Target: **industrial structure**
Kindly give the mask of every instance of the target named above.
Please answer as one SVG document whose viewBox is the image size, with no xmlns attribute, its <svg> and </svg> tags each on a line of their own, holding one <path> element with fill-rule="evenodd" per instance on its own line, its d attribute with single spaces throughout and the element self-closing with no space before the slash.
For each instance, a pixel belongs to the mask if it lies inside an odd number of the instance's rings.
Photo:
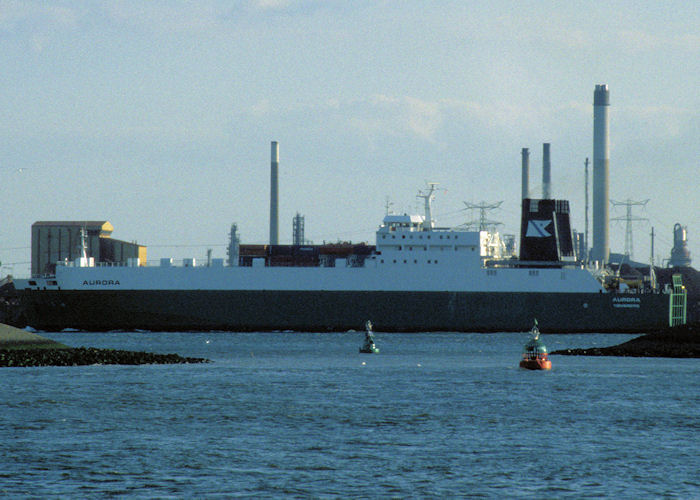
<svg viewBox="0 0 700 500">
<path fill-rule="evenodd" d="M 239 266 L 240 244 L 240 240 L 238 234 L 238 228 L 235 222 L 231 227 L 229 235 L 229 243 L 227 247 L 227 256 L 228 254 L 227 265 L 230 266 Z"/>
<path fill-rule="evenodd" d="M 543 143 L 543 168 L 542 172 L 543 176 L 542 181 L 542 199 L 552 199 L 551 186 L 551 168 L 550 147 L 550 143 Z"/>
<path fill-rule="evenodd" d="M 691 256 L 687 246 L 687 227 L 683 226 L 679 223 L 675 223 L 673 231 L 674 237 L 674 244 L 671 253 L 671 257 L 669 261 L 669 267 L 690 267 L 691 263 Z"/>
<path fill-rule="evenodd" d="M 608 262 L 610 253 L 609 246 L 609 114 L 610 96 L 608 86 L 604 84 L 595 85 L 594 96 L 593 155 L 593 244 L 590 257 L 591 260 L 604 264 Z"/>
<path fill-rule="evenodd" d="M 299 246 L 305 244 L 305 228 L 304 230 L 305 222 L 305 217 L 297 212 L 293 220 L 293 233 L 292 237 L 293 245 Z"/>
<path fill-rule="evenodd" d="M 122 241 L 110 238 L 114 228 L 109 221 L 37 221 L 32 225 L 31 248 L 31 275 L 35 276 L 54 273 L 57 262 L 72 262 L 81 256 L 82 248 L 82 233 L 85 233 L 85 243 L 88 257 L 93 257 L 96 263 L 108 263 L 122 265 L 126 265 L 134 262 L 138 265 L 146 265 L 147 248 L 136 243 Z"/>
<path fill-rule="evenodd" d="M 277 245 L 279 242 L 279 204 L 278 181 L 279 159 L 279 144 L 275 141 L 271 141 L 271 179 L 270 202 L 270 245 Z"/>
<path fill-rule="evenodd" d="M 522 188 L 521 199 L 529 198 L 529 148 L 522 148 L 521 153 L 522 173 L 521 190 Z"/>
</svg>

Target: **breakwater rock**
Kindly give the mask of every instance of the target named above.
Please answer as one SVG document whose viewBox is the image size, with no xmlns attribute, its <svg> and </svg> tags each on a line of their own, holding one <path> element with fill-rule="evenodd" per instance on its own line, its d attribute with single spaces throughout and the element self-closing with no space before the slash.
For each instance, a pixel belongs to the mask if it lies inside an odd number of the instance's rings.
<svg viewBox="0 0 700 500">
<path fill-rule="evenodd" d="M 203 358 L 196 358 L 182 357 L 176 354 L 156 354 L 152 353 L 118 350 L 89 348 L 81 347 L 79 348 L 40 349 L 0 349 L 0 367 L 68 366 L 117 364 L 122 365 L 165 364 L 198 363 L 206 363 L 211 361 Z"/>
<path fill-rule="evenodd" d="M 638 337 L 624 343 L 614 346 L 598 348 L 580 349 L 567 349 L 554 351 L 550 354 L 593 356 L 613 356 L 646 357 L 695 358 L 700 358 L 700 323 L 694 323 L 670 328 Z"/>
</svg>

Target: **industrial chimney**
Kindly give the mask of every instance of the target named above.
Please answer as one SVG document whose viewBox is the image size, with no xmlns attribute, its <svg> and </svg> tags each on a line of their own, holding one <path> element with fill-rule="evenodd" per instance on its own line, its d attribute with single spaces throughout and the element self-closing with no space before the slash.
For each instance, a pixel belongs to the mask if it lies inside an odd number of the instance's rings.
<svg viewBox="0 0 700 500">
<path fill-rule="evenodd" d="M 529 198 L 529 148 L 522 148 L 521 154 L 522 156 L 522 199 Z"/>
<path fill-rule="evenodd" d="M 603 263 L 607 263 L 609 259 L 609 131 L 609 92 L 607 84 L 595 85 L 594 98 L 593 152 L 593 246 L 591 252 L 591 260 Z"/>
<path fill-rule="evenodd" d="M 278 211 L 278 180 L 279 158 L 279 147 L 278 142 L 272 140 L 271 147 L 271 179 L 270 202 L 270 245 L 278 245 L 279 241 L 278 220 L 279 222 Z"/>
<path fill-rule="evenodd" d="M 543 143 L 543 178 L 542 185 L 543 192 L 542 199 L 552 199 L 551 190 L 551 171 L 550 148 L 550 143 Z"/>
</svg>

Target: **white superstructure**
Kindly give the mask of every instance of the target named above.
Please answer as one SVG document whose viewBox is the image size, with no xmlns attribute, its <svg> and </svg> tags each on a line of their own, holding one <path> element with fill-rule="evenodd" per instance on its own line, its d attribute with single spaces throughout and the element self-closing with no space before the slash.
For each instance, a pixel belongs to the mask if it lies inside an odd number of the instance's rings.
<svg viewBox="0 0 700 500">
<path fill-rule="evenodd" d="M 137 262 L 131 262 L 131 266 L 89 266 L 82 261 L 58 263 L 55 277 L 16 281 L 18 288 L 78 290 L 215 290 L 386 291 L 512 292 L 574 293 L 603 291 L 600 283 L 582 266 L 554 267 L 517 267 L 517 260 L 498 260 L 498 238 L 489 232 L 433 227 L 433 223 L 428 224 L 430 209 L 430 192 L 426 198 L 426 216 L 387 214 L 376 233 L 376 252 L 365 258 L 335 259 L 332 267 L 285 267 L 265 266 L 262 258 L 251 266 L 224 267 L 223 259 L 213 259 L 210 266 L 197 266 L 192 258 L 182 266 L 173 266 L 168 258 L 158 266 L 139 266 Z"/>
</svg>

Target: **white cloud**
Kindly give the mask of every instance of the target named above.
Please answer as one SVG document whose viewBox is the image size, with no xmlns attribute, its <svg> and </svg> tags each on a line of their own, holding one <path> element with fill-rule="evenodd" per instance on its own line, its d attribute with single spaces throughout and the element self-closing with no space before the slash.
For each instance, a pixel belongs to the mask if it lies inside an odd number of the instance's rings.
<svg viewBox="0 0 700 500">
<path fill-rule="evenodd" d="M 263 99 L 246 108 L 242 112 L 258 119 L 287 114 L 302 114 L 306 116 L 316 116 L 323 121 L 326 115 L 340 116 L 348 128 L 372 139 L 383 136 L 403 136 L 439 144 L 441 135 L 446 132 L 446 128 L 476 127 L 500 134 L 505 131 L 522 130 L 541 130 L 546 124 L 560 120 L 562 116 L 573 116 L 586 117 L 592 113 L 590 103 L 571 101 L 558 106 L 540 107 L 503 100 L 484 102 L 449 99 L 426 100 L 410 96 L 399 96 L 383 94 L 375 94 L 362 98 L 344 100 L 335 98 L 319 102 L 272 102 L 268 99 Z"/>
<path fill-rule="evenodd" d="M 14 1 L 0 2 L 0 29 L 20 34 L 20 37 L 25 36 L 32 51 L 39 53 L 55 38 L 57 33 L 64 31 L 72 31 L 77 28 L 79 17 L 75 9 L 57 6 Z"/>
<path fill-rule="evenodd" d="M 207 32 L 218 26 L 219 19 L 217 10 L 206 3 L 197 4 L 194 8 L 188 7 L 184 8 L 179 4 L 173 3 L 159 4 L 147 2 L 128 3 L 114 2 L 108 2 L 102 6 L 108 19 L 118 24 L 141 27 L 148 30 L 164 32 Z"/>
<path fill-rule="evenodd" d="M 621 112 L 628 123 L 632 123 L 652 131 L 651 135 L 661 139 L 668 139 L 681 136 L 690 129 L 689 123 L 695 118 L 697 120 L 698 112 L 690 109 L 686 109 L 669 106 L 658 105 L 650 106 L 630 106 L 622 108 Z"/>
<path fill-rule="evenodd" d="M 620 44 L 625 50 L 633 52 L 646 52 L 658 50 L 679 50 L 692 52 L 696 53 L 700 51 L 700 35 L 693 33 L 672 33 L 656 34 L 643 30 L 624 30 L 619 33 Z"/>
<path fill-rule="evenodd" d="M 292 2 L 289 0 L 255 0 L 254 5 L 261 9 L 283 9 L 289 7 Z"/>
</svg>

